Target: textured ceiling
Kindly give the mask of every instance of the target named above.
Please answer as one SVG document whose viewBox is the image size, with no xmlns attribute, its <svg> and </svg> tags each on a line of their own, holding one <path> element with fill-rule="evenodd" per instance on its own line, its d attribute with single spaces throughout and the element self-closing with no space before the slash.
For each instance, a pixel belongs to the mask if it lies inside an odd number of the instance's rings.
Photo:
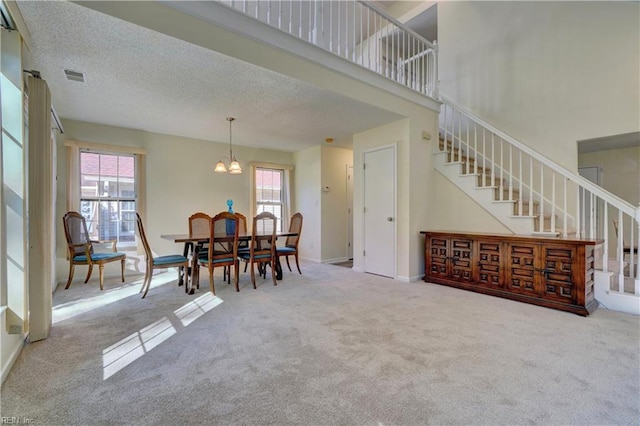
<svg viewBox="0 0 640 426">
<path fill-rule="evenodd" d="M 397 120 L 398 115 L 315 87 L 311 85 L 100 13 L 73 3 L 62 1 L 27 1 L 18 3 L 31 36 L 34 67 L 49 84 L 57 114 L 63 118 L 228 143 L 228 123 L 224 118 L 231 115 L 237 119 L 233 126 L 233 144 L 290 151 L 298 151 L 323 142 L 326 137 L 334 138 L 337 146 L 351 146 L 351 134 Z M 86 83 L 67 81 L 63 69 L 83 72 Z"/>
</svg>

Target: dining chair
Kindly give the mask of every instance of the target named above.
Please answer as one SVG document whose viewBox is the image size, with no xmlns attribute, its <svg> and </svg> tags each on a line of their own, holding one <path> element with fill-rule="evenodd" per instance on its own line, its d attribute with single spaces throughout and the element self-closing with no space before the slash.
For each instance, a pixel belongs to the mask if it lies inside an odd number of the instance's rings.
<svg viewBox="0 0 640 426">
<path fill-rule="evenodd" d="M 289 262 L 289 256 L 295 256 L 296 265 L 299 272 L 301 274 L 298 257 L 298 245 L 301 233 L 303 218 L 301 213 L 297 212 L 292 216 L 289 228 L 289 232 L 296 233 L 296 235 L 287 237 L 284 247 L 278 247 L 275 254 L 279 257 L 284 256 L 288 267 L 291 272 L 291 268 Z"/>
<path fill-rule="evenodd" d="M 112 262 L 121 261 L 121 270 L 122 282 L 124 282 L 124 269 L 126 253 L 117 252 L 115 240 L 91 240 L 86 223 L 85 219 L 80 213 L 73 211 L 69 211 L 64 215 L 63 220 L 64 230 L 67 244 L 70 267 L 68 280 L 66 284 L 65 289 L 70 287 L 73 278 L 75 265 L 88 265 L 88 271 L 84 283 L 88 282 L 91 276 L 94 264 L 99 266 L 99 277 L 100 289 L 103 290 L 104 272 L 104 264 Z M 112 252 L 100 252 L 94 251 L 94 244 L 107 244 L 112 243 Z"/>
<path fill-rule="evenodd" d="M 197 212 L 189 217 L 189 235 L 209 235 L 211 222 L 212 217 L 205 213 L 201 212 Z M 192 258 L 195 266 L 197 261 L 196 256 L 206 256 L 209 245 L 208 243 L 194 243 L 190 242 L 185 244 L 184 255 Z M 198 272 L 198 268 L 196 268 L 195 273 L 196 275 Z M 199 280 L 197 286 L 199 289 Z"/>
<path fill-rule="evenodd" d="M 247 223 L 246 216 L 240 213 L 233 213 L 238 217 L 239 235 L 247 233 Z M 238 253 L 249 250 L 249 241 L 238 241 Z M 229 268 L 225 267 L 224 270 L 224 276 L 228 283 L 230 283 L 230 277 Z M 245 271 L 246 273 L 247 264 L 245 264 Z"/>
<path fill-rule="evenodd" d="M 210 224 L 210 241 L 209 248 L 206 254 L 200 255 L 197 260 L 197 267 L 203 266 L 208 267 L 211 292 L 215 295 L 215 289 L 213 273 L 216 267 L 234 267 L 235 276 L 234 279 L 236 291 L 239 291 L 238 276 L 238 272 L 239 264 L 237 256 L 238 232 L 238 218 L 233 213 L 225 212 L 221 212 L 212 218 Z M 230 220 L 235 226 L 226 227 Z M 227 237 L 224 241 L 220 241 L 225 234 Z"/>
<path fill-rule="evenodd" d="M 253 217 L 252 235 L 249 247 L 249 251 L 238 253 L 238 259 L 251 265 L 251 278 L 254 289 L 256 289 L 255 274 L 255 270 L 254 265 L 258 265 L 259 271 L 261 275 L 266 278 L 266 266 L 271 266 L 273 284 L 277 286 L 275 265 L 276 257 L 275 251 L 276 243 L 276 226 L 277 220 L 276 216 L 269 212 L 263 212 Z"/>
<path fill-rule="evenodd" d="M 140 292 L 144 292 L 141 298 L 145 298 L 149 290 L 154 270 L 157 269 L 165 269 L 174 267 L 178 268 L 179 279 L 182 279 L 182 272 L 187 271 L 189 266 L 189 260 L 187 257 L 180 255 L 166 255 L 154 257 L 146 236 L 140 215 L 136 212 L 136 217 L 138 232 L 145 252 L 146 264 L 144 280 Z M 188 285 L 188 274 L 184 274 L 185 285 Z"/>
</svg>

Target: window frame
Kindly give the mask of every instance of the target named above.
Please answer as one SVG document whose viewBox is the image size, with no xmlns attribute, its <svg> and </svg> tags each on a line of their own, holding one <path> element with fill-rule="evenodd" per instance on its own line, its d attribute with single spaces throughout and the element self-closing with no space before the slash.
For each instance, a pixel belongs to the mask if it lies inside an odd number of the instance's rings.
<svg viewBox="0 0 640 426">
<path fill-rule="evenodd" d="M 67 211 L 81 211 L 81 172 L 80 152 L 88 152 L 102 154 L 124 156 L 134 155 L 135 182 L 134 186 L 135 198 L 135 209 L 142 219 L 146 221 L 146 179 L 145 175 L 146 157 L 147 151 L 143 148 L 132 146 L 124 146 L 112 144 L 97 143 L 68 139 L 63 143 L 67 150 Z M 138 239 L 134 237 L 132 242 L 117 242 L 118 250 L 141 252 L 140 251 Z M 102 201 L 118 201 L 110 198 L 102 198 Z"/>
<path fill-rule="evenodd" d="M 102 208 L 102 203 L 109 203 L 113 202 L 118 203 L 118 214 L 115 239 L 118 247 L 136 247 L 135 226 L 135 213 L 137 209 L 138 200 L 137 191 L 138 185 L 137 154 L 133 153 L 129 153 L 98 151 L 86 148 L 80 148 L 79 153 L 80 157 L 79 164 L 80 169 L 79 178 L 79 188 L 80 212 L 84 217 L 83 202 L 95 203 Z M 120 194 L 121 190 L 119 187 L 121 177 L 120 170 L 120 157 L 132 158 L 133 162 L 133 196 L 115 195 L 101 196 L 99 190 L 97 196 L 86 196 L 82 194 L 85 187 L 83 184 L 83 177 L 87 175 L 82 173 L 82 158 L 85 153 L 90 154 L 110 156 L 116 156 L 117 170 L 115 177 L 118 187 L 116 192 Z M 132 237 L 130 241 L 124 241 L 120 239 L 122 223 L 125 222 L 124 213 L 129 213 L 131 217 L 125 221 L 130 223 L 130 229 L 127 233 Z M 99 183 L 104 181 L 103 178 L 107 175 L 102 175 L 100 171 L 102 167 L 100 158 L 98 165 L 98 171 L 96 188 L 99 189 Z M 134 203 L 134 210 L 125 210 L 120 207 L 126 203 Z M 100 227 L 100 217 L 97 221 L 97 226 Z M 92 222 L 88 218 L 86 222 Z"/>
<path fill-rule="evenodd" d="M 250 167 L 251 171 L 250 200 L 252 212 L 251 221 L 254 216 L 258 214 L 258 208 L 259 204 L 264 205 L 268 205 L 268 203 L 260 203 L 257 199 L 257 171 L 261 169 L 268 170 L 272 170 L 281 172 L 281 204 L 281 216 L 278 220 L 277 225 L 280 231 L 287 231 L 290 219 L 291 201 L 291 186 L 293 166 L 280 164 L 268 163 L 251 162 Z M 277 205 L 276 202 L 271 205 Z"/>
</svg>

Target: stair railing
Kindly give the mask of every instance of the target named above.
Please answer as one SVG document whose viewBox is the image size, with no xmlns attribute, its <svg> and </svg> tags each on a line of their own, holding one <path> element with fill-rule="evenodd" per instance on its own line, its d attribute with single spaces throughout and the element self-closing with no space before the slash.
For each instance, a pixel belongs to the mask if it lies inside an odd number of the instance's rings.
<svg viewBox="0 0 640 426">
<path fill-rule="evenodd" d="M 428 41 L 374 5 L 364 1 L 343 1 L 321 0 L 308 1 L 276 0 L 263 1 L 233 0 L 223 0 L 221 3 L 300 39 L 313 44 L 422 94 L 434 98 L 438 97 L 437 88 L 437 45 Z"/>
<path fill-rule="evenodd" d="M 535 219 L 535 231 L 542 233 L 559 234 L 565 238 L 577 238 L 600 239 L 604 241 L 595 263 L 605 272 L 611 271 L 615 273 L 618 292 L 640 294 L 640 257 L 638 253 L 638 242 L 640 235 L 640 207 L 634 206 L 575 173 L 568 170 L 481 119 L 448 99 L 441 97 L 443 103 L 440 115 L 440 124 L 441 141 L 436 150 L 446 153 L 448 162 L 457 162 L 461 164 L 463 174 L 473 174 L 478 176 L 478 186 L 495 188 L 495 201 L 514 203 L 514 216 Z"/>
</svg>

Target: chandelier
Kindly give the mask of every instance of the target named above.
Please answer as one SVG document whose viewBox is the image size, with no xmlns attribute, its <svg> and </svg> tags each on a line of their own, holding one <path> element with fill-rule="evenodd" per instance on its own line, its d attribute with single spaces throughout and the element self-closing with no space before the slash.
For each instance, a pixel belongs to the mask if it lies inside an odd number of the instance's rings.
<svg viewBox="0 0 640 426">
<path fill-rule="evenodd" d="M 225 156 L 221 157 L 219 161 L 216 165 L 214 171 L 220 173 L 224 173 L 228 171 L 231 174 L 241 174 L 242 170 L 237 160 L 233 154 L 232 149 L 232 122 L 236 119 L 232 117 L 226 117 L 226 119 L 229 123 L 229 156 L 227 157 Z M 230 162 L 228 167 L 224 164 L 223 159 L 227 158 Z"/>
</svg>

